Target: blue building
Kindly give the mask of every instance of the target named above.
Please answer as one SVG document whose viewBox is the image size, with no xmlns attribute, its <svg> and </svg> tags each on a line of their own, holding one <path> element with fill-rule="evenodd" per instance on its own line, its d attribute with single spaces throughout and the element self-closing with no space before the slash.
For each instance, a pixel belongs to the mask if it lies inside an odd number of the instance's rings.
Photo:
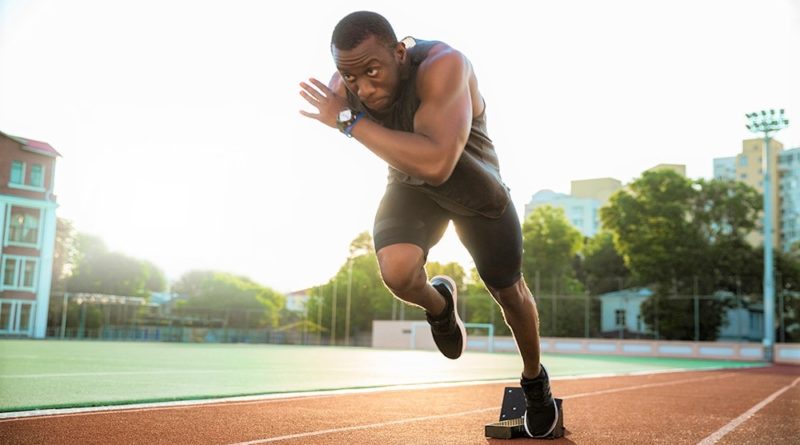
<svg viewBox="0 0 800 445">
<path fill-rule="evenodd" d="M 585 237 L 592 237 L 600 230 L 600 220 L 599 209 L 603 204 L 600 200 L 592 198 L 582 198 L 555 192 L 551 190 L 541 190 L 533 195 L 531 200 L 525 207 L 525 217 L 527 218 L 533 211 L 537 207 L 548 205 L 557 208 L 563 209 L 567 218 L 571 224 L 581 232 Z"/>
</svg>

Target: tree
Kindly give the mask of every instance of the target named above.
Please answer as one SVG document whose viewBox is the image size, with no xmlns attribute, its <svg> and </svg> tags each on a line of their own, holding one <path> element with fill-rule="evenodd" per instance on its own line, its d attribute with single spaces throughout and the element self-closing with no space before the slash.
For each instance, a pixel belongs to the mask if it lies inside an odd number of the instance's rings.
<svg viewBox="0 0 800 445">
<path fill-rule="evenodd" d="M 494 325 L 495 335 L 511 335 L 511 331 L 505 322 L 502 310 L 498 303 L 494 299 L 486 287 L 479 274 L 476 268 L 472 268 L 464 290 L 467 318 L 463 321 L 473 323 L 486 323 Z"/>
<path fill-rule="evenodd" d="M 745 184 L 728 181 L 692 181 L 670 171 L 646 172 L 627 189 L 617 192 L 600 212 L 603 224 L 613 235 L 614 245 L 637 282 L 652 286 L 655 294 L 642 305 L 642 314 L 646 323 L 663 338 L 678 339 L 694 339 L 693 317 L 685 316 L 693 311 L 693 298 L 696 294 L 711 295 L 720 290 L 753 290 L 757 284 L 756 252 L 745 240 L 745 236 L 755 227 L 760 206 L 760 198 L 757 192 Z M 715 339 L 722 324 L 724 309 L 733 303 L 723 298 L 704 298 L 700 300 L 701 339 Z"/>
<path fill-rule="evenodd" d="M 63 218 L 57 218 L 55 242 L 53 254 L 53 264 L 51 278 L 51 299 L 48 311 L 48 328 L 52 328 L 60 326 L 63 308 L 63 300 L 62 296 L 67 288 L 67 283 L 73 272 L 77 261 L 78 255 L 77 239 L 78 235 L 71 221 Z"/>
<path fill-rule="evenodd" d="M 350 243 L 350 254 L 334 276 L 327 283 L 314 288 L 312 297 L 307 306 L 309 317 L 312 321 L 318 320 L 322 323 L 320 328 L 330 336 L 334 335 L 339 343 L 345 336 L 345 322 L 347 315 L 346 298 L 349 285 L 351 298 L 350 311 L 350 336 L 354 337 L 360 333 L 371 332 L 373 319 L 391 319 L 393 304 L 397 304 L 395 298 L 385 286 L 381 277 L 371 237 L 368 232 L 362 232 Z M 333 327 L 335 314 L 335 333 Z"/>
<path fill-rule="evenodd" d="M 57 225 L 53 258 L 52 281 L 51 291 L 60 293 L 66 291 L 67 280 L 72 274 L 79 253 L 77 245 L 78 239 L 78 235 L 71 221 L 63 218 L 57 218 Z"/>
<path fill-rule="evenodd" d="M 523 272 L 536 295 L 541 323 L 540 328 L 542 335 L 553 336 L 583 336 L 584 308 L 583 286 L 575 277 L 573 263 L 582 245 L 583 235 L 569 223 L 563 210 L 546 205 L 535 209 L 524 222 L 522 229 L 524 254 L 523 259 Z M 579 299 L 567 297 L 569 295 L 582 295 Z"/>
<path fill-rule="evenodd" d="M 448 276 L 453 279 L 459 291 L 465 289 L 465 272 L 462 266 L 456 262 L 452 262 L 445 264 L 437 262 L 430 262 L 425 265 L 426 272 L 429 279 L 435 276 L 442 275 Z"/>
<path fill-rule="evenodd" d="M 612 234 L 606 230 L 598 233 L 593 237 L 587 240 L 583 250 L 582 268 L 585 275 L 584 284 L 591 295 L 599 295 L 624 288 L 630 281 L 630 272 L 626 266 L 623 257 L 619 254 L 614 246 Z"/>
<path fill-rule="evenodd" d="M 154 292 L 160 292 L 167 289 L 167 280 L 162 270 L 159 269 L 156 265 L 149 261 L 145 260 L 141 262 L 145 276 L 145 283 L 144 285 L 147 290 Z"/>
<path fill-rule="evenodd" d="M 269 288 L 262 286 L 246 277 L 223 272 L 204 270 L 196 270 L 185 273 L 173 286 L 171 290 L 186 297 L 185 303 L 179 309 L 185 315 L 199 316 L 215 320 L 223 326 L 240 328 L 263 327 L 277 328 L 280 324 L 280 314 L 286 303 L 285 296 Z"/>
<path fill-rule="evenodd" d="M 631 184 L 629 190 L 624 189 L 613 195 L 608 206 L 601 209 L 602 225 L 613 233 L 615 245 L 631 271 L 644 283 L 669 284 L 677 277 L 691 276 L 701 266 L 702 258 L 700 254 L 704 243 L 698 228 L 692 223 L 691 214 L 695 192 L 689 180 L 671 171 L 644 172 L 642 177 Z"/>
<path fill-rule="evenodd" d="M 134 296 L 148 298 L 151 292 L 163 290 L 166 283 L 163 273 L 156 266 L 149 262 L 136 259 L 117 252 L 110 252 L 101 238 L 83 233 L 77 235 L 76 247 L 77 251 L 75 265 L 71 275 L 67 281 L 66 287 L 69 292 L 99 293 L 126 296 Z"/>
<path fill-rule="evenodd" d="M 523 242 L 523 272 L 529 283 L 539 277 L 542 289 L 551 289 L 554 293 L 565 292 L 575 289 L 577 283 L 572 276 L 572 263 L 573 259 L 580 249 L 583 237 L 580 232 L 569 223 L 562 209 L 549 206 L 543 206 L 535 209 L 525 221 L 522 228 Z"/>
</svg>

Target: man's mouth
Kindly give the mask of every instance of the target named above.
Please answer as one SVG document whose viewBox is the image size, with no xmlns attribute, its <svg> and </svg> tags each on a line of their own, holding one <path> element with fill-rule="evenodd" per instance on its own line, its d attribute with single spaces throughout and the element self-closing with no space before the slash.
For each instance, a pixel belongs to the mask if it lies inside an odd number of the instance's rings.
<svg viewBox="0 0 800 445">
<path fill-rule="evenodd" d="M 386 100 L 385 98 L 380 98 L 372 101 L 366 102 L 365 101 L 365 105 L 369 108 L 373 110 L 381 110 L 382 107 L 385 106 Z"/>
</svg>

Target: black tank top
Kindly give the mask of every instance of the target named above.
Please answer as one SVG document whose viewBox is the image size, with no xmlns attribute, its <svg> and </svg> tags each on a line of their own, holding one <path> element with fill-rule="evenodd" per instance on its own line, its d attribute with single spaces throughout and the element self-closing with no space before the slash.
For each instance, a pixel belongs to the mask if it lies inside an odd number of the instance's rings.
<svg viewBox="0 0 800 445">
<path fill-rule="evenodd" d="M 389 182 L 415 188 L 429 195 L 441 206 L 456 213 L 464 215 L 481 215 L 492 218 L 497 218 L 501 216 L 510 202 L 509 190 L 502 181 L 499 170 L 499 162 L 492 142 L 487 133 L 485 103 L 484 110 L 477 116 L 473 117 L 470 133 L 463 152 L 448 180 L 439 186 L 434 186 L 389 166 Z M 390 129 L 408 132 L 414 132 L 414 116 L 421 102 L 416 93 L 416 77 L 419 66 L 426 59 L 431 48 L 441 42 L 416 40 L 412 38 L 405 38 L 410 64 L 407 76 L 401 80 L 399 95 L 388 111 L 377 115 L 370 112 L 357 97 L 347 89 L 347 98 L 352 109 L 363 112 L 373 120 Z"/>
</svg>

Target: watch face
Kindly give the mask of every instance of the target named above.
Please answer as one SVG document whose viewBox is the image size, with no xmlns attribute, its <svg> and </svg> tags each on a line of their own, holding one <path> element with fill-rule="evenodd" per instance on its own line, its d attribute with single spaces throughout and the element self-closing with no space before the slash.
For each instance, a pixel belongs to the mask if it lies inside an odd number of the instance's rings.
<svg viewBox="0 0 800 445">
<path fill-rule="evenodd" d="M 352 117 L 352 113 L 350 109 L 345 109 L 341 111 L 340 110 L 338 117 L 338 121 L 340 122 L 344 122 L 349 121 Z"/>
</svg>

